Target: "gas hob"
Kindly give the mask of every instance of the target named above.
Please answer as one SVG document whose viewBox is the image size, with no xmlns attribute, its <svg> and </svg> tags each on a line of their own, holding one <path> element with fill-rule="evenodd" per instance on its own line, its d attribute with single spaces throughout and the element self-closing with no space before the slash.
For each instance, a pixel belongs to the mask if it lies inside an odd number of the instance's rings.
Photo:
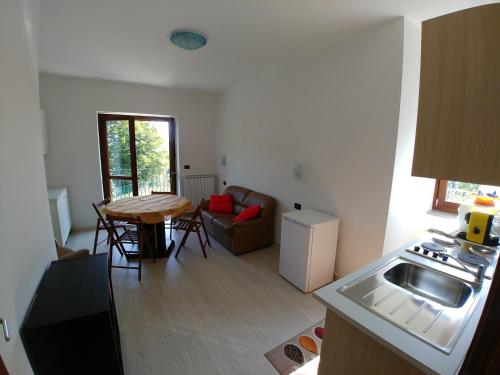
<svg viewBox="0 0 500 375">
<path fill-rule="evenodd" d="M 406 251 L 458 269 L 463 270 L 463 264 L 470 270 L 476 272 L 481 264 L 485 267 L 485 279 L 491 279 L 495 270 L 499 252 L 498 248 L 488 247 L 462 240 L 444 241 L 434 238 L 433 239 L 425 240 L 419 243 L 412 248 Z"/>
</svg>

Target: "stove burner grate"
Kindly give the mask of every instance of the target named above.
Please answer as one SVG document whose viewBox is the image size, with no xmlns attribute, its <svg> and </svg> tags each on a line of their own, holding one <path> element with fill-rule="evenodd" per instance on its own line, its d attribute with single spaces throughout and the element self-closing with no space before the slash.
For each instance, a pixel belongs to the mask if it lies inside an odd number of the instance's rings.
<svg viewBox="0 0 500 375">
<path fill-rule="evenodd" d="M 489 266 L 489 262 L 484 258 L 478 255 L 468 252 L 462 251 L 458 254 L 458 258 L 463 261 L 471 265 L 476 266 L 480 265 L 481 264 L 485 266 Z"/>
<path fill-rule="evenodd" d="M 431 252 L 441 253 L 445 253 L 446 251 L 446 249 L 441 245 L 436 243 L 428 242 L 423 242 L 421 245 L 422 248 Z"/>
</svg>

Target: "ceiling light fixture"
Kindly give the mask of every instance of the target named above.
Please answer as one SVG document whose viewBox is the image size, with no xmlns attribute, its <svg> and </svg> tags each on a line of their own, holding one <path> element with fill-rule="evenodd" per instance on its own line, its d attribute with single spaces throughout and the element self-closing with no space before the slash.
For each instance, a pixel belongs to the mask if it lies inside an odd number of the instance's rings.
<svg viewBox="0 0 500 375">
<path fill-rule="evenodd" d="M 207 42 L 206 37 L 199 33 L 193 31 L 181 30 L 175 30 L 170 36 L 170 41 L 175 45 L 180 48 L 188 50 L 195 50 L 200 48 L 204 46 Z"/>
</svg>

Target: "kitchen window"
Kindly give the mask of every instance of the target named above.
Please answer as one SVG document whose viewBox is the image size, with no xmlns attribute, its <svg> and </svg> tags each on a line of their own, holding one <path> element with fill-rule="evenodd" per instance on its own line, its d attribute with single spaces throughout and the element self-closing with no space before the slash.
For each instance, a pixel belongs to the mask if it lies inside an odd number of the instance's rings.
<svg viewBox="0 0 500 375">
<path fill-rule="evenodd" d="M 473 198 L 478 194 L 493 197 L 497 197 L 497 194 L 500 193 L 500 187 L 498 187 L 464 182 L 441 180 L 436 180 L 435 190 L 433 204 L 433 210 L 443 211 L 455 214 L 458 213 L 458 208 L 460 204 L 470 201 Z"/>
</svg>

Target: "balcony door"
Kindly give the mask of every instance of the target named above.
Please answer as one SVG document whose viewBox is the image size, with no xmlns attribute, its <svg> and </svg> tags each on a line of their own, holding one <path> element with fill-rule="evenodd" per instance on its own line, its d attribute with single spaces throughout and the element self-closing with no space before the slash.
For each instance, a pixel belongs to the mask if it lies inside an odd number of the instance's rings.
<svg viewBox="0 0 500 375">
<path fill-rule="evenodd" d="M 98 119 L 102 180 L 104 196 L 116 200 L 132 196 L 147 195 L 154 191 L 163 191 L 176 193 L 175 133 L 175 119 L 168 117 L 158 117 L 112 114 L 98 114 Z"/>
</svg>

